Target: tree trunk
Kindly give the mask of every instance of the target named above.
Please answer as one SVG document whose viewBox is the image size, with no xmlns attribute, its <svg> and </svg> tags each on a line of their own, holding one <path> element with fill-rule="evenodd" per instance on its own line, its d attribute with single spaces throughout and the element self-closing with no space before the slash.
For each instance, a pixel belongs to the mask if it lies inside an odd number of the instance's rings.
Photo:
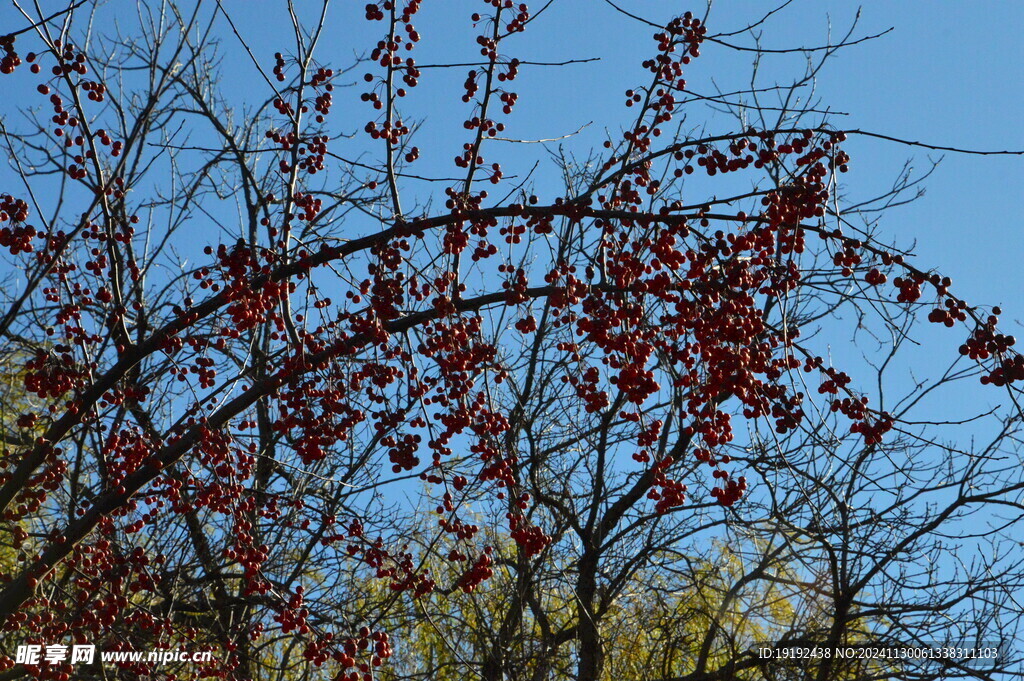
<svg viewBox="0 0 1024 681">
<path fill-rule="evenodd" d="M 604 660 L 604 652 L 599 629 L 598 616 L 595 612 L 596 590 L 596 575 L 598 556 L 589 552 L 581 559 L 576 591 L 579 600 L 578 615 L 578 623 L 579 657 L 577 669 L 577 681 L 598 681 L 602 675 Z"/>
</svg>

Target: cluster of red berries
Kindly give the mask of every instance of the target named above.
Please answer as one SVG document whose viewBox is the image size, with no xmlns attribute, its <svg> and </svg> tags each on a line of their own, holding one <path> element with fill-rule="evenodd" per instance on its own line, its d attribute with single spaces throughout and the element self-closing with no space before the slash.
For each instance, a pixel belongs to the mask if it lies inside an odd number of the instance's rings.
<svg viewBox="0 0 1024 681">
<path fill-rule="evenodd" d="M 551 543 L 552 538 L 541 530 L 538 526 L 530 524 L 521 513 L 508 513 L 510 536 L 522 549 L 526 556 L 533 556 L 544 550 Z"/>
<path fill-rule="evenodd" d="M 284 81 L 286 77 L 284 72 L 286 64 L 284 56 L 279 52 L 274 54 L 275 61 L 275 65 L 273 68 L 273 72 L 277 81 L 282 82 Z"/>
<path fill-rule="evenodd" d="M 318 94 L 314 100 L 314 109 L 317 113 L 315 119 L 317 123 L 322 123 L 325 121 L 325 117 L 330 113 L 330 109 L 333 103 L 332 93 L 328 91 L 321 94 Z M 331 88 L 330 83 L 325 87 Z"/>
<path fill-rule="evenodd" d="M 35 250 L 32 241 L 39 235 L 34 226 L 23 224 L 28 218 L 29 212 L 27 203 L 8 194 L 1 194 L 0 199 L 0 223 L 11 223 L 0 226 L 0 248 L 8 249 L 13 256 L 23 252 L 27 253 Z"/>
<path fill-rule="evenodd" d="M 864 279 L 869 285 L 878 286 L 887 282 L 887 275 L 883 273 L 877 268 L 871 268 L 865 276 Z"/>
<path fill-rule="evenodd" d="M 584 401 L 584 412 L 589 413 L 598 413 L 609 406 L 610 401 L 608 392 L 600 387 L 600 371 L 595 367 L 589 367 L 578 375 L 567 375 L 562 377 L 563 382 L 567 382 L 575 388 L 577 395 Z"/>
<path fill-rule="evenodd" d="M 506 32 L 512 34 L 524 31 L 525 27 L 531 16 L 527 5 L 523 2 L 517 6 L 510 0 L 505 0 L 502 8 L 508 10 L 514 10 L 515 14 L 511 20 L 506 24 Z"/>
<path fill-rule="evenodd" d="M 894 278 L 893 283 L 900 291 L 897 297 L 897 302 L 906 303 L 912 303 L 917 301 L 922 296 L 921 286 L 927 279 L 923 273 L 913 272 L 903 276 Z"/>
<path fill-rule="evenodd" d="M 463 573 L 456 583 L 456 587 L 467 593 L 471 593 L 483 582 L 491 578 L 493 574 L 493 568 L 491 567 L 493 563 L 491 547 L 486 547 L 485 551 L 481 553 L 471 566 Z"/>
<path fill-rule="evenodd" d="M 688 487 L 680 481 L 667 476 L 666 472 L 674 462 L 673 457 L 667 456 L 656 463 L 654 467 L 654 479 L 647 495 L 648 499 L 655 501 L 655 513 L 665 513 L 672 509 L 683 505 L 686 501 Z M 638 457 L 644 462 L 648 461 L 650 457 Z M 716 478 L 720 472 L 715 470 Z"/>
<path fill-rule="evenodd" d="M 504 272 L 509 275 L 502 283 L 502 288 L 505 292 L 504 297 L 504 302 L 511 306 L 530 301 L 529 288 L 529 282 L 526 275 L 526 271 L 520 267 L 513 267 L 510 265 L 501 265 L 498 272 Z"/>
<path fill-rule="evenodd" d="M 979 324 L 959 349 L 960 354 L 977 361 L 984 361 L 994 357 L 998 363 L 992 370 L 983 375 L 980 380 L 982 384 L 1000 386 L 1024 380 L 1024 357 L 1012 349 L 1016 343 L 1015 337 L 997 332 L 998 315 L 1002 312 L 1000 308 L 995 307 L 984 323 Z"/>
<path fill-rule="evenodd" d="M 88 375 L 86 368 L 79 365 L 70 353 L 70 348 L 66 346 L 55 346 L 54 353 L 40 350 L 25 364 L 24 384 L 27 391 L 42 398 L 57 398 L 81 386 Z"/>
<path fill-rule="evenodd" d="M 927 317 L 928 321 L 932 323 L 939 323 L 949 327 L 953 327 L 957 321 L 966 321 L 967 317 L 965 309 L 966 305 L 959 301 L 951 299 L 946 299 L 944 307 L 937 307 L 930 311 Z"/>
<path fill-rule="evenodd" d="M 315 220 L 320 213 L 323 203 L 321 199 L 309 193 L 300 192 L 296 192 L 293 197 L 294 210 L 296 211 L 295 218 L 301 221 L 311 222 Z M 317 168 L 316 163 L 320 163 L 319 168 L 322 169 L 322 155 L 319 161 L 310 160 L 308 165 L 299 167 L 305 167 L 311 174 L 316 172 Z M 314 157 L 307 157 L 308 160 Z"/>
<path fill-rule="evenodd" d="M 468 72 L 467 77 L 464 83 L 464 87 L 465 91 L 462 97 L 462 101 L 465 103 L 470 103 L 480 87 L 477 81 L 477 70 L 472 70 Z"/>
<path fill-rule="evenodd" d="M 21 60 L 15 49 L 15 35 L 4 35 L 0 37 L 0 47 L 3 51 L 3 55 L 0 59 L 0 73 L 5 74 L 11 74 L 21 64 Z"/>
<path fill-rule="evenodd" d="M 745 478 L 741 476 L 736 480 L 729 480 L 721 487 L 714 487 L 711 491 L 711 495 L 722 505 L 728 507 L 734 504 L 743 497 L 747 489 L 747 483 Z M 725 474 L 725 471 L 720 472 Z"/>
<path fill-rule="evenodd" d="M 889 414 L 885 412 L 881 412 L 874 420 L 864 418 L 851 424 L 850 429 L 850 433 L 859 433 L 863 438 L 866 445 L 872 445 L 881 443 L 885 434 L 892 430 L 895 424 L 893 417 Z"/>
<path fill-rule="evenodd" d="M 417 434 L 405 434 L 400 438 L 393 436 L 387 436 L 381 440 L 381 445 L 388 448 L 388 457 L 393 465 L 393 472 L 409 471 L 419 464 L 420 459 L 416 456 L 422 437 Z"/>
<path fill-rule="evenodd" d="M 823 372 L 828 378 L 818 387 L 818 394 L 828 394 L 837 395 L 841 390 L 845 390 L 847 385 L 851 382 L 851 378 L 844 372 L 838 371 L 831 367 L 823 369 Z"/>
<path fill-rule="evenodd" d="M 103 102 L 106 94 L 106 86 L 102 83 L 95 81 L 81 81 L 81 88 L 87 92 L 87 97 L 90 101 L 97 102 Z"/>
<path fill-rule="evenodd" d="M 70 43 L 63 44 L 58 40 L 54 40 L 54 52 L 58 59 L 58 64 L 51 68 L 51 73 L 56 76 L 66 76 L 72 73 L 85 76 L 88 72 L 86 53 L 76 49 L 74 45 Z"/>
</svg>

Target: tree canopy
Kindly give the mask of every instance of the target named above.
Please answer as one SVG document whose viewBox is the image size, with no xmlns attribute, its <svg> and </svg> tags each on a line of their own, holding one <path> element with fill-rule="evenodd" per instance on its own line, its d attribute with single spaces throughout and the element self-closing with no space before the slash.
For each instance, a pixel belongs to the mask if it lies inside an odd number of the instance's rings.
<svg viewBox="0 0 1024 681">
<path fill-rule="evenodd" d="M 600 143 L 582 149 L 555 128 L 542 140 L 517 138 L 515 114 L 541 72 L 571 94 L 580 54 L 558 63 L 531 60 L 520 43 L 553 3 L 378 1 L 359 7 L 267 2 L 266 42 L 247 39 L 237 8 L 223 2 L 144 0 L 135 7 L 83 0 L 54 11 L 19 5 L 21 27 L 2 39 L 4 86 L 19 115 L 4 114 L 0 131 L 9 159 L 0 200 L 0 244 L 9 254 L 0 300 L 5 376 L 0 467 L 0 679 L 405 679 L 726 681 L 732 679 L 1010 679 L 1020 675 L 1021 392 L 1024 363 L 996 308 L 960 298 L 950 278 L 920 263 L 886 226 L 883 209 L 912 198 L 922 178 L 905 172 L 881 196 L 853 201 L 844 182 L 851 138 L 870 136 L 902 145 L 930 146 L 835 123 L 823 104 L 803 95 L 825 62 L 870 35 L 792 47 L 809 61 L 790 86 L 757 81 L 756 61 L 770 53 L 750 38 L 779 18 L 767 9 L 742 26 L 717 28 L 698 11 L 650 19 L 608 2 L 627 21 L 649 23 L 651 41 L 618 111 L 598 111 Z M 94 644 L 101 651 L 212 651 L 212 661 L 19 662 L 16 646 Z M 756 54 L 754 75 L 740 92 L 699 93 L 688 82 L 694 70 L 716 73 L 708 48 Z M 920 652 L 892 658 L 766 658 L 761 649 L 828 651 L 860 646 Z M 450 61 L 421 63 L 421 43 L 456 26 Z M 991 410 L 958 399 L 984 391 Z"/>
</svg>

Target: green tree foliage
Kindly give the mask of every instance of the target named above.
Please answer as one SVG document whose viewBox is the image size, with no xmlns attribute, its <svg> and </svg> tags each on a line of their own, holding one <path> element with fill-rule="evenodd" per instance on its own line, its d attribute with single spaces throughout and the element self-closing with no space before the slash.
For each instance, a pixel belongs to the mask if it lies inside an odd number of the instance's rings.
<svg viewBox="0 0 1024 681">
<path fill-rule="evenodd" d="M 727 669 L 738 661 L 744 663 L 730 678 L 740 681 L 816 679 L 822 660 L 817 656 L 749 665 L 759 648 L 815 645 L 827 640 L 830 620 L 824 606 L 808 589 L 798 566 L 777 566 L 771 579 L 759 581 L 753 589 L 743 589 L 750 572 L 742 554 L 726 543 L 715 540 L 712 552 L 701 558 L 676 557 L 678 570 L 674 576 L 664 571 L 646 570 L 635 573 L 601 615 L 600 629 L 604 652 L 603 681 L 626 679 L 638 681 L 698 677 L 698 659 L 708 669 Z M 572 634 L 581 609 L 573 590 L 573 565 L 565 557 L 547 556 L 543 575 L 539 569 L 523 581 L 514 568 L 515 546 L 507 542 L 493 545 L 493 573 L 489 579 L 471 588 L 442 590 L 420 597 L 402 596 L 386 622 L 395 653 L 380 677 L 388 681 L 458 681 L 469 678 L 485 678 L 496 640 L 506 640 L 504 677 L 510 681 L 568 681 L 575 678 L 578 649 Z M 844 681 L 884 677 L 895 668 L 895 661 L 850 658 L 834 661 L 828 678 Z M 870 616 L 843 633 L 839 647 L 871 645 L 874 622 Z M 457 585 L 464 576 L 448 562 L 426 559 L 425 565 L 441 583 Z M 395 600 L 377 580 L 368 579 L 364 588 L 367 602 Z M 514 603 L 522 607 L 513 632 L 503 634 L 499 630 Z M 434 543 L 433 548 L 442 553 L 457 548 Z"/>
</svg>

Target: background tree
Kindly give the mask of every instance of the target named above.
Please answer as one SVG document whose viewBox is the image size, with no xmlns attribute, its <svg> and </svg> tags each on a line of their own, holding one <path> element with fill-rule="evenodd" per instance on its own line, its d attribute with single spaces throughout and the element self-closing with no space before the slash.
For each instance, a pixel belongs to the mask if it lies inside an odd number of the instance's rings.
<svg viewBox="0 0 1024 681">
<path fill-rule="evenodd" d="M 840 48 L 866 39 L 851 32 L 834 44 L 799 48 L 815 58 L 772 107 L 756 80 L 744 92 L 696 94 L 684 80 L 707 43 L 746 49 L 731 38 L 769 26 L 775 11 L 718 34 L 691 12 L 653 23 L 643 82 L 625 93 L 626 119 L 586 160 L 556 155 L 565 186 L 556 192 L 524 141 L 509 137 L 525 71 L 561 65 L 514 57 L 516 40 L 547 10 L 501 0 L 467 4 L 469 62 L 417 63 L 421 1 L 384 1 L 363 7 L 354 61 L 327 30 L 329 6 L 280 5 L 280 46 L 249 45 L 223 3 L 144 2 L 130 19 L 115 7 L 82 1 L 54 13 L 17 4 L 24 27 L 5 37 L 3 65 L 24 115 L 2 121 L 13 173 L 0 205 L 0 243 L 11 255 L 0 333 L 27 356 L 19 367 L 27 402 L 5 447 L 0 492 L 6 545 L 25 547 L 24 524 L 33 527 L 27 551 L 1 574 L 0 611 L 8 643 L 95 642 L 101 650 L 210 649 L 214 663 L 160 667 L 138 660 L 109 667 L 4 662 L 6 678 L 324 678 L 651 679 L 1008 678 L 1020 672 L 1017 543 L 1021 510 L 1018 385 L 1024 361 L 997 326 L 1000 312 L 957 297 L 948 278 L 918 266 L 883 234 L 874 212 L 910 197 L 918 180 L 906 174 L 874 201 L 849 203 L 839 180 L 851 161 L 842 143 L 866 131 L 838 129 L 801 91 Z M 818 658 L 794 664 L 762 660 L 757 648 L 777 644 L 1002 647 L 994 659 L 870 662 Z M 947 371 L 893 380 L 924 321 L 959 329 Z M 422 84 L 464 106 L 463 138 L 419 142 L 413 92 Z M 953 415 L 935 402 L 981 380 L 1006 400 L 990 413 Z M 832 365 L 821 331 L 849 333 L 867 354 Z M 714 106 L 736 115 L 728 129 L 695 126 L 694 120 Z M 986 433 L 983 447 L 959 434 Z M 429 157 L 454 153 L 454 166 Z"/>
</svg>

